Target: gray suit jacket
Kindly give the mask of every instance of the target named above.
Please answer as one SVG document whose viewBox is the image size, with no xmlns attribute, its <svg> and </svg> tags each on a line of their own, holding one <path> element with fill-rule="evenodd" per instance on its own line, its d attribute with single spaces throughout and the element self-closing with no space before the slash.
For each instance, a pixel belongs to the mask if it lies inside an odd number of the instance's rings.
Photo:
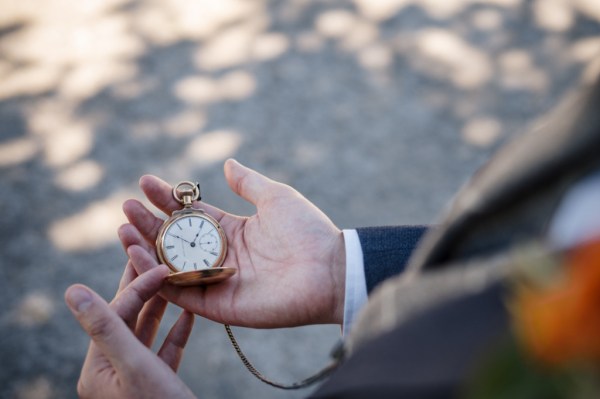
<svg viewBox="0 0 600 399">
<path fill-rule="evenodd" d="M 542 242 L 559 201 L 573 184 L 600 168 L 600 82 L 563 102 L 545 121 L 501 150 L 456 197 L 452 205 L 436 227 L 427 231 L 423 238 L 412 235 L 413 243 L 420 242 L 412 254 L 403 229 L 365 230 L 359 234 L 365 255 L 365 271 L 371 288 L 378 284 L 381 276 L 386 277 L 404 269 L 406 260 L 410 256 L 405 273 L 389 278 L 374 291 L 347 343 L 345 364 L 313 395 L 319 397 L 360 398 L 364 397 L 391 398 L 449 398 L 457 395 L 465 378 L 472 372 L 476 362 L 489 347 L 509 334 L 508 317 L 504 303 L 505 288 L 503 263 L 498 260 L 515 248 L 531 241 Z"/>
</svg>

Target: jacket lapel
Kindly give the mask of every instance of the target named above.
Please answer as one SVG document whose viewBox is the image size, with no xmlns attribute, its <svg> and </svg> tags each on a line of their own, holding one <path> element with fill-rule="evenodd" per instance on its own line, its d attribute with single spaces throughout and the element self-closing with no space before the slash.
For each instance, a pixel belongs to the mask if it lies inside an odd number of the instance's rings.
<svg viewBox="0 0 600 399">
<path fill-rule="evenodd" d="M 549 116 L 526 134 L 517 138 L 506 146 L 484 167 L 474 177 L 457 195 L 451 206 L 442 218 L 439 227 L 427 234 L 410 260 L 407 275 L 411 276 L 420 269 L 434 268 L 453 260 L 488 254 L 503 250 L 512 243 L 510 237 L 494 237 L 498 235 L 512 235 L 519 240 L 523 239 L 518 232 L 525 230 L 524 235 L 540 237 L 544 233 L 547 223 L 564 192 L 576 181 L 600 165 L 600 80 L 597 83 L 568 98 Z"/>
</svg>

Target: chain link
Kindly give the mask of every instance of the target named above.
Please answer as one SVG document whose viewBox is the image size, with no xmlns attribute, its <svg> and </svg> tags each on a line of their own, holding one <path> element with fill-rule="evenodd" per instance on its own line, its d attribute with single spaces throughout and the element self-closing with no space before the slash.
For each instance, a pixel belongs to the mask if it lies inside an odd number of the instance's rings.
<svg viewBox="0 0 600 399">
<path fill-rule="evenodd" d="M 337 368 L 339 362 L 335 361 L 315 374 L 301 381 L 289 384 L 284 384 L 273 381 L 267 378 L 254 367 L 246 357 L 242 351 L 234 336 L 230 326 L 226 324 L 224 326 L 228 336 L 234 348 L 242 362 L 249 371 L 251 373 L 257 378 L 263 382 L 274 387 L 286 390 L 291 390 L 303 388 L 313 384 L 318 381 L 326 377 Z"/>
</svg>

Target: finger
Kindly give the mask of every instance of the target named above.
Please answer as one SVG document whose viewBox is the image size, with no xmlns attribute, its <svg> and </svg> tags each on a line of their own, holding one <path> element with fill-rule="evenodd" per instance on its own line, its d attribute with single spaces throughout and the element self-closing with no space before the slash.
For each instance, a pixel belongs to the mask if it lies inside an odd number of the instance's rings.
<svg viewBox="0 0 600 399">
<path fill-rule="evenodd" d="M 194 311 L 204 309 L 206 292 L 214 286 L 210 286 L 204 289 L 199 289 L 196 287 L 190 287 L 184 288 L 175 286 L 167 283 L 161 288 L 160 295 L 169 301 L 177 304 L 194 303 Z M 143 274 L 160 266 L 156 260 L 146 251 L 142 248 L 134 245 L 128 248 L 128 254 L 134 267 L 138 273 Z"/>
<path fill-rule="evenodd" d="M 169 366 L 176 372 L 182 358 L 184 349 L 192 330 L 194 322 L 194 315 L 187 311 L 183 311 L 183 312 L 169 332 L 165 340 L 158 353 L 158 356 Z"/>
<path fill-rule="evenodd" d="M 117 297 L 138 275 L 130 261 L 128 261 L 125 268 L 124 272 L 119 283 L 119 286 L 114 298 L 113 299 Z M 129 320 L 127 323 L 129 328 L 132 330 L 135 328 L 136 320 Z"/>
<path fill-rule="evenodd" d="M 156 216 L 145 207 L 141 202 L 132 199 L 125 202 L 122 207 L 123 211 L 129 222 L 137 228 L 142 235 L 149 243 L 153 243 L 156 239 L 159 230 L 164 221 Z"/>
<path fill-rule="evenodd" d="M 128 248 L 127 253 L 134 267 L 138 273 L 143 274 L 159 266 L 158 262 L 143 248 L 137 245 L 133 245 Z"/>
<path fill-rule="evenodd" d="M 138 276 L 138 275 L 130 261 L 128 261 L 126 265 L 122 276 L 119 283 L 118 289 L 116 295 L 117 295 Z"/>
<path fill-rule="evenodd" d="M 166 266 L 162 265 L 142 274 L 115 297 L 110 306 L 127 324 L 135 323 L 140 312 L 145 303 L 156 294 L 164 283 L 164 279 L 168 274 L 168 270 Z"/>
<path fill-rule="evenodd" d="M 151 347 L 155 338 L 161 321 L 167 306 L 167 301 L 160 296 L 156 295 L 146 303 L 141 312 L 136 328 L 136 335 L 140 341 L 147 347 Z"/>
<path fill-rule="evenodd" d="M 167 267 L 163 265 L 159 265 L 155 258 L 154 258 L 146 251 L 141 246 L 134 245 L 129 247 L 127 253 L 131 260 L 134 267 L 139 274 L 144 274 L 159 267 Z M 161 294 L 163 294 L 167 300 L 173 301 L 173 298 L 179 297 L 181 291 L 185 291 L 178 287 L 165 283 L 161 290 Z M 198 296 L 200 300 L 202 291 L 198 290 Z"/>
<path fill-rule="evenodd" d="M 139 183 L 140 187 L 150 202 L 163 212 L 169 215 L 175 210 L 181 209 L 181 204 L 175 200 L 172 193 L 173 187 L 163 180 L 155 176 L 149 175 L 145 175 L 140 178 Z"/>
<path fill-rule="evenodd" d="M 107 361 L 103 354 L 92 341 L 88 347 L 88 351 L 82 368 L 82 375 L 89 373 L 95 373 L 89 369 L 99 368 L 100 369 L 105 366 Z M 138 276 L 138 275 L 130 261 L 128 261 L 124 269 L 123 275 L 120 280 L 117 292 L 115 296 L 117 295 Z M 133 322 L 127 324 L 130 329 L 134 329 L 135 323 Z"/>
<path fill-rule="evenodd" d="M 143 247 L 147 251 L 155 255 L 155 247 L 148 242 L 147 238 L 143 236 L 141 232 L 132 224 L 123 224 L 118 230 L 118 235 L 120 240 L 123 247 L 126 252 L 129 247 L 133 245 L 137 245 Z"/>
<path fill-rule="evenodd" d="M 69 308 L 84 330 L 92 339 L 94 343 L 116 369 L 124 370 L 136 360 L 137 348 L 140 344 L 122 320 L 99 295 L 83 285 L 76 284 L 68 288 L 65 294 L 65 299 Z"/>
<path fill-rule="evenodd" d="M 228 159 L 224 167 L 226 179 L 231 189 L 238 195 L 254 205 L 258 205 L 259 201 L 267 194 L 273 194 L 273 189 L 284 186 L 253 170 L 242 165 L 238 162 L 232 159 Z"/>
</svg>

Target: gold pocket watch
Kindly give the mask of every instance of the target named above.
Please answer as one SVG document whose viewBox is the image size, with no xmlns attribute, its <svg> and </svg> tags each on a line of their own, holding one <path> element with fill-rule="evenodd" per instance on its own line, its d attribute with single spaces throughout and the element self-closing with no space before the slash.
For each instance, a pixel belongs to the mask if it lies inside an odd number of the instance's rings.
<svg viewBox="0 0 600 399">
<path fill-rule="evenodd" d="M 207 285 L 220 282 L 235 274 L 236 268 L 221 267 L 227 254 L 227 241 L 226 236 L 218 221 L 200 209 L 193 208 L 193 201 L 200 199 L 200 190 L 198 185 L 188 181 L 183 181 L 176 185 L 172 192 L 175 199 L 183 205 L 183 209 L 175 211 L 163 224 L 159 230 L 156 242 L 156 248 L 159 259 L 171 269 L 171 274 L 167 277 L 167 281 L 178 286 Z"/>
</svg>

